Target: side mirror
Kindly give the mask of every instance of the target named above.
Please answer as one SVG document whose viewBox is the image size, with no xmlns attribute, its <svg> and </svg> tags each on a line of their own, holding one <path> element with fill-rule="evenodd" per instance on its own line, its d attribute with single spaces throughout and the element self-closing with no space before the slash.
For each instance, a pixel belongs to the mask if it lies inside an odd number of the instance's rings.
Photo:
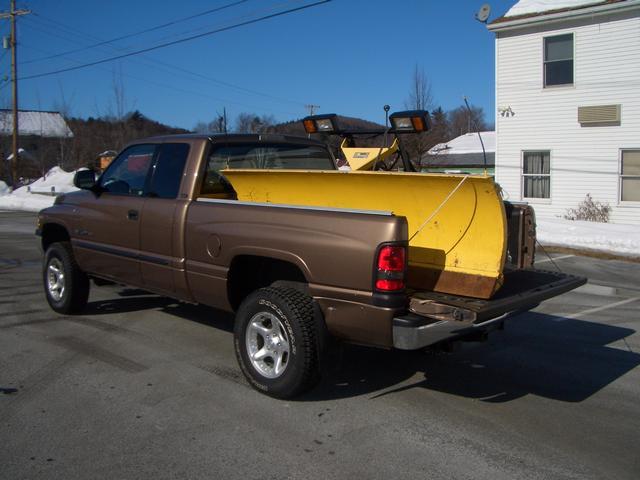
<svg viewBox="0 0 640 480">
<path fill-rule="evenodd" d="M 96 178 L 94 170 L 82 170 L 76 172 L 73 180 L 74 186 L 80 189 L 88 190 L 92 190 L 96 185 Z"/>
</svg>

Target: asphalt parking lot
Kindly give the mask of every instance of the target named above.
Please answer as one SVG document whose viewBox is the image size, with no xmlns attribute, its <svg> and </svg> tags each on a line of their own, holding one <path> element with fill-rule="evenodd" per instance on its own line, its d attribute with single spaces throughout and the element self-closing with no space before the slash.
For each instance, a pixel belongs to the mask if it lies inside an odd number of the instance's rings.
<svg viewBox="0 0 640 480">
<path fill-rule="evenodd" d="M 87 314 L 75 317 L 58 316 L 46 305 L 40 281 L 40 253 L 34 232 L 35 214 L 0 212 L 0 477 L 10 479 L 279 478 L 582 479 L 639 479 L 640 471 L 640 264 L 556 254 L 554 262 L 540 256 L 540 267 L 589 276 L 589 285 L 547 302 L 508 324 L 506 330 L 492 333 L 488 342 L 465 344 L 454 353 L 390 352 L 351 346 L 334 358 L 320 387 L 296 401 L 276 401 L 249 389 L 237 367 L 232 346 L 232 316 L 211 309 L 178 304 L 172 300 L 117 286 L 93 288 Z"/>
</svg>

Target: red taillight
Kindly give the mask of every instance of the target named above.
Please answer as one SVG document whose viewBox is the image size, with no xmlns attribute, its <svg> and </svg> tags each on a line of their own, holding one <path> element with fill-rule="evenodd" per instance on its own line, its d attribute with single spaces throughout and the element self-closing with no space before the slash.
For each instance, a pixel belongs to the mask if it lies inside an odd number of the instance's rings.
<svg viewBox="0 0 640 480">
<path fill-rule="evenodd" d="M 384 246 L 379 250 L 377 262 L 377 276 L 375 286 L 377 290 L 390 291 L 401 290 L 405 288 L 405 284 L 404 280 L 406 261 L 406 248 L 402 246 Z"/>
</svg>

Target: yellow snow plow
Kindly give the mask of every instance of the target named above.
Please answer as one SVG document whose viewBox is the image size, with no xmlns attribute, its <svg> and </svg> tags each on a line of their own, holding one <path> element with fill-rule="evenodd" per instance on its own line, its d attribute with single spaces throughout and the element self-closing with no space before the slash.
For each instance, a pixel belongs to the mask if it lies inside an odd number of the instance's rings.
<svg viewBox="0 0 640 480">
<path fill-rule="evenodd" d="M 408 223 L 409 257 L 408 286 L 477 298 L 490 298 L 500 286 L 507 248 L 507 229 L 504 203 L 492 178 L 487 176 L 429 174 L 381 171 L 356 171 L 346 172 L 330 171 L 227 169 L 222 172 L 235 190 L 238 200 L 252 202 L 390 212 L 396 215 L 406 217 Z"/>
</svg>

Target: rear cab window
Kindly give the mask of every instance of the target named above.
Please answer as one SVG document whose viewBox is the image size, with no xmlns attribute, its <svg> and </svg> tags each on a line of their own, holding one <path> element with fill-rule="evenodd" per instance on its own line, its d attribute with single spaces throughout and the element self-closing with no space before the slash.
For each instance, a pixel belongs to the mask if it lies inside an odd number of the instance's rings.
<svg viewBox="0 0 640 480">
<path fill-rule="evenodd" d="M 333 158 L 327 149 L 318 145 L 300 145 L 284 143 L 275 143 L 255 142 L 257 143 L 225 144 L 213 145 L 208 156 L 203 182 L 200 193 L 201 197 L 229 199 L 236 197 L 232 187 L 224 177 L 223 169 L 289 169 L 312 170 L 336 170 Z"/>
</svg>

